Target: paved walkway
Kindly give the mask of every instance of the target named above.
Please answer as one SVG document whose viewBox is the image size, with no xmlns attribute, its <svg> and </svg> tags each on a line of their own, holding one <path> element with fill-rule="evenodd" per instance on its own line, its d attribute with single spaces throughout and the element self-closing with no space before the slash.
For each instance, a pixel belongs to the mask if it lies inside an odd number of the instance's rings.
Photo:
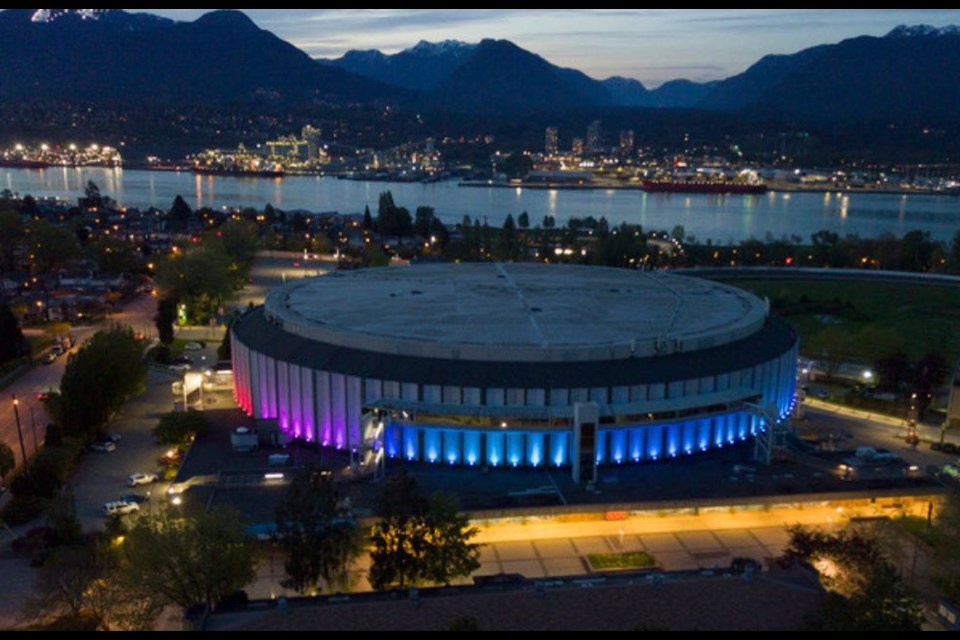
<svg viewBox="0 0 960 640">
<path fill-rule="evenodd" d="M 667 571 L 692 570 L 717 566 L 728 566 L 734 557 L 749 557 L 765 562 L 780 555 L 788 537 L 783 527 L 718 531 L 700 531 L 669 533 L 625 534 L 622 539 L 618 535 L 501 542 L 486 544 L 481 551 L 481 567 L 474 575 L 520 574 L 528 578 L 552 578 L 591 574 L 587 559 L 587 554 L 632 551 L 646 551 L 654 557 L 658 568 Z M 270 599 L 282 596 L 293 597 L 295 593 L 280 586 L 280 581 L 285 578 L 282 556 L 269 554 L 261 561 L 256 582 L 245 589 L 251 599 Z M 370 565 L 369 554 L 364 554 L 357 562 L 351 575 L 350 591 L 371 591 L 366 575 Z"/>
</svg>

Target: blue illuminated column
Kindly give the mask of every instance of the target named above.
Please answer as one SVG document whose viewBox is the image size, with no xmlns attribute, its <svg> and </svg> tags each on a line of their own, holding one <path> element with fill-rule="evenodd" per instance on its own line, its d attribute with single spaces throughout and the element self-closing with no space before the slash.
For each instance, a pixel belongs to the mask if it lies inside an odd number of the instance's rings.
<svg viewBox="0 0 960 640">
<path fill-rule="evenodd" d="M 693 453 L 697 448 L 697 422 L 693 420 L 687 420 L 681 423 L 682 431 L 682 453 L 687 454 Z"/>
<path fill-rule="evenodd" d="M 481 443 L 481 433 L 477 431 L 464 431 L 462 435 L 463 439 L 463 459 L 466 464 L 473 466 L 480 463 L 482 458 Z"/>
<path fill-rule="evenodd" d="M 623 462 L 626 458 L 628 433 L 626 429 L 607 430 L 610 450 L 610 455 L 612 462 L 619 464 Z"/>
<path fill-rule="evenodd" d="M 663 425 L 654 425 L 644 429 L 645 433 L 646 447 L 646 459 L 651 460 L 658 460 L 665 456 L 665 446 L 664 441 L 665 429 Z"/>
<path fill-rule="evenodd" d="M 443 432 L 444 454 L 444 460 L 451 465 L 461 462 L 461 440 L 460 431 L 448 430 Z"/>
<path fill-rule="evenodd" d="M 639 462 L 644 458 L 644 428 L 634 428 L 629 430 L 629 456 L 632 461 Z"/>
<path fill-rule="evenodd" d="M 527 433 L 527 452 L 526 461 L 530 466 L 539 467 L 544 461 L 544 434 L 540 432 Z"/>
<path fill-rule="evenodd" d="M 524 461 L 524 434 L 516 432 L 508 432 L 506 436 L 506 448 L 507 456 L 506 460 L 509 465 L 513 467 L 517 467 L 522 465 Z"/>
<path fill-rule="evenodd" d="M 495 467 L 504 464 L 505 458 L 505 450 L 504 443 L 506 435 L 502 432 L 487 432 L 486 435 L 487 446 L 486 459 L 487 464 Z"/>
<path fill-rule="evenodd" d="M 565 465 L 568 460 L 568 442 L 569 434 L 565 432 L 561 433 L 552 433 L 549 435 L 550 451 L 550 461 L 554 466 L 559 467 Z"/>
<path fill-rule="evenodd" d="M 681 452 L 681 435 L 682 425 L 676 424 L 671 424 L 663 426 L 666 432 L 666 443 L 665 456 L 674 457 L 678 456 Z"/>
<path fill-rule="evenodd" d="M 442 448 L 441 437 L 441 433 L 439 430 L 430 428 L 423 428 L 423 459 L 431 463 L 435 463 L 441 459 Z"/>
<path fill-rule="evenodd" d="M 386 425 L 385 436 L 385 447 L 386 455 L 391 458 L 396 458 L 401 455 L 403 443 L 403 428 L 389 421 Z"/>
<path fill-rule="evenodd" d="M 711 423 L 710 419 L 702 419 L 697 421 L 697 447 L 700 451 L 704 451 L 708 450 L 711 444 L 710 435 L 711 437 Z"/>
<path fill-rule="evenodd" d="M 403 456 L 409 461 L 413 461 L 419 459 L 419 445 L 418 428 L 406 424 L 403 428 Z"/>
</svg>

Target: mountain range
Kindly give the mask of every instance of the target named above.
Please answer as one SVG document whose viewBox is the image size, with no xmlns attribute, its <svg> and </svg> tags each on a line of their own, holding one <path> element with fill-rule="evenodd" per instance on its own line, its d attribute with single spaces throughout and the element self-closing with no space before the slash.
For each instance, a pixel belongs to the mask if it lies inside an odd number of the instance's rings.
<svg viewBox="0 0 960 640">
<path fill-rule="evenodd" d="M 670 81 L 652 91 L 636 80 L 618 77 L 598 81 L 574 69 L 562 68 L 506 40 L 487 39 L 473 45 L 455 41 L 423 43 L 391 56 L 378 51 L 351 51 L 335 60 L 317 60 L 254 24 L 241 11 L 217 10 L 189 23 L 115 10 L 21 10 L 0 11 L 0 99 L 8 101 L 127 102 L 170 104 L 241 104 L 262 102 L 289 105 L 368 103 L 459 113 L 569 112 L 619 107 L 678 108 L 744 113 L 766 117 L 835 122 L 897 118 L 941 120 L 957 119 L 960 106 L 960 31 L 956 28 L 898 27 L 882 38 L 862 36 L 785 55 L 768 55 L 740 74 L 719 82 Z"/>
<path fill-rule="evenodd" d="M 52 100 L 83 103 L 132 102 L 167 104 L 225 103 L 261 101 L 307 103 L 394 98 L 396 89 L 339 69 L 317 63 L 305 53 L 267 31 L 258 28 L 243 12 L 224 10 L 209 12 L 193 22 L 178 22 L 143 13 L 133 14 L 118 10 L 106 10 L 90 15 L 77 10 L 62 10 L 56 19 L 34 21 L 38 10 L 10 9 L 0 13 L 0 99 L 28 102 Z"/>
</svg>

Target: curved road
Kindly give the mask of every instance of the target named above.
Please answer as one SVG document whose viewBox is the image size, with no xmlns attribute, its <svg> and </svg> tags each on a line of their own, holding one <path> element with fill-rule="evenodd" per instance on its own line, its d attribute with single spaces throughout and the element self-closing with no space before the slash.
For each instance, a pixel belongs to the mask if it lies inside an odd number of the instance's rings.
<svg viewBox="0 0 960 640">
<path fill-rule="evenodd" d="M 63 355 L 50 365 L 38 364 L 0 392 L 0 439 L 14 450 L 18 468 L 23 462 L 12 398 L 14 394 L 19 400 L 19 413 L 24 446 L 28 457 L 43 443 L 45 427 L 49 420 L 42 403 L 38 401 L 37 394 L 53 387 L 58 388 L 66 366 L 67 356 Z M 125 325 L 150 337 L 156 333 L 153 318 L 156 312 L 156 299 L 150 296 L 138 296 L 127 303 L 121 312 L 112 314 L 104 321 L 95 325 L 75 327 L 71 330 L 77 345 L 73 352 L 99 330 L 115 324 Z"/>
</svg>

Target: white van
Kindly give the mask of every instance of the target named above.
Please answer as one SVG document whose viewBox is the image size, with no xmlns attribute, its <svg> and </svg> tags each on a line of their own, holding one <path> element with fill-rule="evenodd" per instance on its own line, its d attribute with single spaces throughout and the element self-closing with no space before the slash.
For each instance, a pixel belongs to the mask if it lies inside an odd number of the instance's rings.
<svg viewBox="0 0 960 640">
<path fill-rule="evenodd" d="M 138 513 L 140 510 L 140 505 L 133 502 L 119 501 L 104 503 L 103 510 L 105 516 L 117 516 Z"/>
</svg>

